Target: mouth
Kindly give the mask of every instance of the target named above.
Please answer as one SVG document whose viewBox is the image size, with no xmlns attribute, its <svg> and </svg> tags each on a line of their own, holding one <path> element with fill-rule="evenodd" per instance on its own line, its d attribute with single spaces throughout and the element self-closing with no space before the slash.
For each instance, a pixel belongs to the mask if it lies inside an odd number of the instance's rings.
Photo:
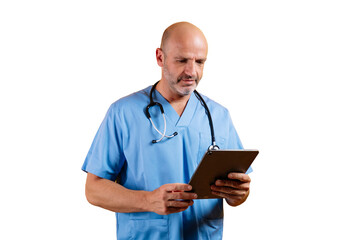
<svg viewBox="0 0 360 240">
<path fill-rule="evenodd" d="M 182 79 L 183 82 L 188 83 L 193 83 L 196 81 L 192 79 Z"/>
<path fill-rule="evenodd" d="M 197 81 L 194 79 L 181 79 L 179 80 L 187 85 L 193 85 L 195 82 L 195 85 Z"/>
</svg>

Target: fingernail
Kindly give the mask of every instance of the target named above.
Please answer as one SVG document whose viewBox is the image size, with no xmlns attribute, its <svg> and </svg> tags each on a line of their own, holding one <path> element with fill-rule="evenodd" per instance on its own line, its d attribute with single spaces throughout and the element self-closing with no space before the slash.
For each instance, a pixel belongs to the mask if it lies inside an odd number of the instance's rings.
<svg viewBox="0 0 360 240">
<path fill-rule="evenodd" d="M 193 197 L 196 198 L 198 197 L 197 194 L 193 194 Z"/>
</svg>

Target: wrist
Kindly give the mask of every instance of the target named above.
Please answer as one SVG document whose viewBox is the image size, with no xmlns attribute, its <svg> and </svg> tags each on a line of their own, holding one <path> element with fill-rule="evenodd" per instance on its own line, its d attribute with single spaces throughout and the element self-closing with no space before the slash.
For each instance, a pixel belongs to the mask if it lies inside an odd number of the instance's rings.
<svg viewBox="0 0 360 240">
<path fill-rule="evenodd" d="M 151 193 L 153 192 L 147 191 L 141 191 L 142 196 L 141 196 L 140 200 L 141 198 L 141 208 L 143 212 L 152 212 L 151 202 L 150 198 L 151 200 Z"/>
</svg>

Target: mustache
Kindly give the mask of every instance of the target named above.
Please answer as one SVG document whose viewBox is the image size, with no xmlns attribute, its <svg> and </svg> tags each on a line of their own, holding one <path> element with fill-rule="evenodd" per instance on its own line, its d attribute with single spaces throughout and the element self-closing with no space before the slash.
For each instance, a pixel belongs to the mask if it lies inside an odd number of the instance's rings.
<svg viewBox="0 0 360 240">
<path fill-rule="evenodd" d="M 194 78 L 193 76 L 189 75 L 182 75 L 178 77 L 177 80 L 178 84 L 181 80 L 194 80 L 197 84 L 198 82 L 198 78 L 196 77 Z"/>
</svg>

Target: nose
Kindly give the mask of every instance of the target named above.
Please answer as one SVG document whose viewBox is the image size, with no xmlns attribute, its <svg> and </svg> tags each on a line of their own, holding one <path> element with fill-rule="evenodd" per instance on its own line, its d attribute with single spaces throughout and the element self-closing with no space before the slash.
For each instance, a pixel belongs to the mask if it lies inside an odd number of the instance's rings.
<svg viewBox="0 0 360 240">
<path fill-rule="evenodd" d="M 192 77 L 192 79 L 195 75 L 196 77 L 196 64 L 194 60 L 189 61 L 191 60 L 187 61 L 184 71 L 185 74 Z"/>
</svg>

